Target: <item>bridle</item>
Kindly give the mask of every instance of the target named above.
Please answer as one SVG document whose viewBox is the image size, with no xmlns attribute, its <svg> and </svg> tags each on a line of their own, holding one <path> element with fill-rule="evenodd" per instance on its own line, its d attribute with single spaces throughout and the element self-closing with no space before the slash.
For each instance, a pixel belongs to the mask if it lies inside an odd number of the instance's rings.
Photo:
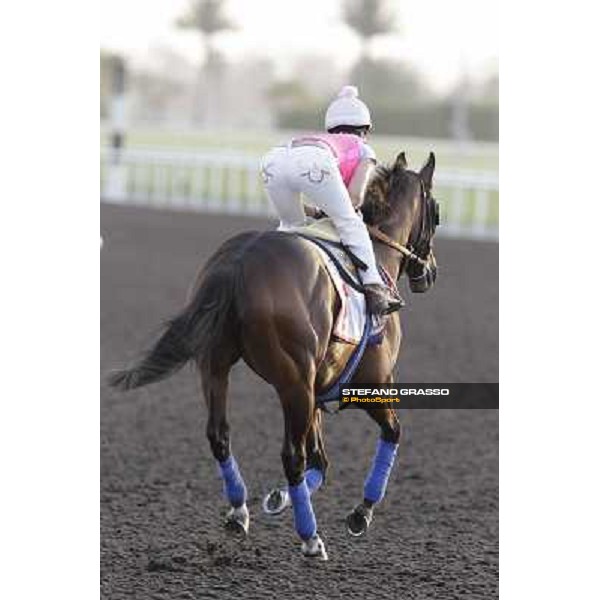
<svg viewBox="0 0 600 600">
<path fill-rule="evenodd" d="M 414 241 L 410 241 L 413 236 L 414 228 L 411 229 L 407 246 L 401 245 L 375 226 L 367 224 L 367 228 L 371 237 L 402 254 L 407 260 L 407 264 L 417 264 L 423 267 L 428 267 L 428 257 L 432 237 L 439 222 L 439 204 L 432 196 L 427 194 L 423 180 L 419 176 L 420 190 L 420 215 L 418 232 Z M 401 268 L 400 273 L 404 270 Z"/>
</svg>

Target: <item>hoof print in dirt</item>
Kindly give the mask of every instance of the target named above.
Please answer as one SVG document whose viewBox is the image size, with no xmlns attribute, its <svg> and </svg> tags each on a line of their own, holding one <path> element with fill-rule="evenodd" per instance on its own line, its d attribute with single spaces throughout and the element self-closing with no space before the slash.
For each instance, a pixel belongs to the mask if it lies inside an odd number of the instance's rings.
<svg viewBox="0 0 600 600">
<path fill-rule="evenodd" d="M 186 559 L 182 557 L 176 557 L 172 559 L 168 558 L 151 558 L 148 562 L 146 569 L 149 572 L 179 572 L 183 570 L 181 565 L 185 563 Z"/>
<path fill-rule="evenodd" d="M 222 555 L 214 558 L 213 563 L 214 566 L 231 566 L 233 562 L 233 561 L 232 557 L 228 556 L 222 556 Z"/>
</svg>

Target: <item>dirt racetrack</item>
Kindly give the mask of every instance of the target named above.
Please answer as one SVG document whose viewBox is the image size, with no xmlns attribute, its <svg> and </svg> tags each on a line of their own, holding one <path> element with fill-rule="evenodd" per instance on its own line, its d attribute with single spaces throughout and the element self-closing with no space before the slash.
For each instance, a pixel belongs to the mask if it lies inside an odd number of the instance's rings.
<svg viewBox="0 0 600 600">
<path fill-rule="evenodd" d="M 493 598 L 498 596 L 498 412 L 494 410 L 400 410 L 405 432 L 385 500 L 377 509 L 367 537 L 353 540 L 345 535 L 344 516 L 359 500 L 378 434 L 375 425 L 360 411 L 349 411 L 325 420 L 326 442 L 331 465 L 327 483 L 313 498 L 320 531 L 331 560 L 315 565 L 302 559 L 289 511 L 274 521 L 261 514 L 260 499 L 273 484 L 283 482 L 280 452 L 283 422 L 275 393 L 241 363 L 233 369 L 230 390 L 230 417 L 233 449 L 249 487 L 250 536 L 241 542 L 227 537 L 220 527 L 223 510 L 220 482 L 204 433 L 206 413 L 193 372 L 188 368 L 167 381 L 123 395 L 107 388 L 104 382 L 107 371 L 131 360 L 153 337 L 161 322 L 178 310 L 197 269 L 222 240 L 239 231 L 268 226 L 261 220 L 102 205 L 101 298 L 101 537 L 101 589 L 103 598 L 175 599 L 226 598 L 412 599 Z M 498 244 L 440 239 L 435 246 L 441 272 L 434 290 L 421 296 L 404 293 L 409 305 L 403 312 L 404 341 L 396 380 L 419 382 L 498 382 Z"/>
</svg>

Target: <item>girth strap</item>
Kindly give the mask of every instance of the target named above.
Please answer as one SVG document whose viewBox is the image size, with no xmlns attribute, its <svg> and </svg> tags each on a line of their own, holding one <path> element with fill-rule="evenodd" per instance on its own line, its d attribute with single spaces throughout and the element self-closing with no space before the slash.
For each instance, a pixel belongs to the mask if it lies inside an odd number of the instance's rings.
<svg viewBox="0 0 600 600">
<path fill-rule="evenodd" d="M 372 317 L 367 313 L 362 338 L 346 365 L 339 378 L 324 392 L 316 396 L 316 406 L 327 412 L 326 403 L 339 400 L 339 386 L 347 384 L 353 377 L 361 361 L 370 337 L 372 328 Z"/>
</svg>

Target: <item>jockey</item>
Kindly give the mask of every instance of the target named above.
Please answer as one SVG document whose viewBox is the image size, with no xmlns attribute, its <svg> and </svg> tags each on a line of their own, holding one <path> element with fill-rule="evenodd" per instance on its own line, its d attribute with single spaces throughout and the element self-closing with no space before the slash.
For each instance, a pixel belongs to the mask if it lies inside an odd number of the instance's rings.
<svg viewBox="0 0 600 600">
<path fill-rule="evenodd" d="M 362 274 L 366 300 L 371 312 L 377 315 L 387 314 L 400 308 L 401 304 L 384 283 L 378 271 L 371 241 L 366 227 L 359 213 L 368 183 L 376 164 L 375 151 L 364 141 L 372 125 L 369 109 L 358 97 L 358 89 L 353 86 L 344 86 L 327 110 L 325 120 L 326 133 L 307 134 L 292 139 L 287 145 L 274 147 L 262 158 L 261 171 L 267 193 L 280 218 L 279 230 L 287 230 L 303 225 L 306 221 L 306 215 L 315 216 L 318 211 L 309 206 L 304 207 L 300 195 L 304 194 L 313 204 L 329 216 L 339 233 L 341 241 L 368 267 Z"/>
</svg>

